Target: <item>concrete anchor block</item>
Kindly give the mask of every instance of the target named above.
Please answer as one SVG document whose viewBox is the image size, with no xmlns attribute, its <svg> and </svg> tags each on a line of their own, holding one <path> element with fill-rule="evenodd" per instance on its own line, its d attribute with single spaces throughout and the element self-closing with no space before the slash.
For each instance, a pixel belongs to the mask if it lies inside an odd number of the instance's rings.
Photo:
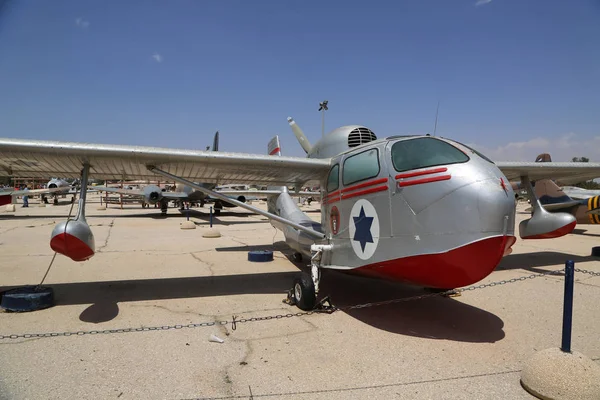
<svg viewBox="0 0 600 400">
<path fill-rule="evenodd" d="M 550 348 L 536 353 L 526 365 L 521 374 L 521 384 L 530 394 L 541 399 L 550 400 L 591 399 L 600 399 L 600 365 L 578 352 L 564 352 L 558 348 Z"/>
<path fill-rule="evenodd" d="M 221 234 L 219 230 L 213 227 L 214 228 L 209 228 L 201 235 L 205 238 L 217 238 L 221 237 Z"/>
<path fill-rule="evenodd" d="M 187 220 L 180 224 L 180 229 L 196 229 L 196 226 L 194 222 Z"/>
</svg>

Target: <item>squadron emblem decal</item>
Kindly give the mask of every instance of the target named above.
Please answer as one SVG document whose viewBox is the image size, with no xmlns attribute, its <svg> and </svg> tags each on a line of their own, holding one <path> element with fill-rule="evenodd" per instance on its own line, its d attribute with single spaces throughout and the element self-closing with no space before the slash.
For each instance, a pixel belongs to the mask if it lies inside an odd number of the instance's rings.
<svg viewBox="0 0 600 400">
<path fill-rule="evenodd" d="M 330 222 L 331 230 L 334 235 L 337 235 L 339 230 L 340 222 L 340 214 L 338 208 L 335 206 L 333 206 L 330 212 Z"/>
<path fill-rule="evenodd" d="M 377 248 L 380 230 L 379 221 L 376 210 L 370 202 L 364 199 L 360 199 L 354 205 L 350 214 L 349 221 L 349 231 L 352 247 L 355 253 L 360 259 L 365 260 L 371 258 Z"/>
</svg>

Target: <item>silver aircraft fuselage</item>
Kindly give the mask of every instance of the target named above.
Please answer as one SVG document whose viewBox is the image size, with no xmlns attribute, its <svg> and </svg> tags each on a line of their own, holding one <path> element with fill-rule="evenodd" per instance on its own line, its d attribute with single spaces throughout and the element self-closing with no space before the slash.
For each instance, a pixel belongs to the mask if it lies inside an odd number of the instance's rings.
<svg viewBox="0 0 600 400">
<path fill-rule="evenodd" d="M 394 137 L 378 140 L 372 135 L 369 140 L 349 149 L 351 133 L 364 127 L 350 126 L 335 129 L 307 152 L 309 157 L 319 158 L 332 157 L 330 174 L 321 181 L 322 195 L 321 224 L 314 222 L 298 208 L 287 192 L 269 200 L 269 211 L 326 234 L 327 239 L 322 242 L 333 245 L 333 250 L 323 254 L 322 267 L 336 269 L 393 280 L 405 281 L 427 287 L 450 288 L 465 286 L 481 280 L 493 271 L 515 242 L 515 195 L 505 176 L 493 163 L 466 146 L 443 138 L 426 136 Z M 282 230 L 290 247 L 309 257 L 314 239 L 292 227 L 273 222 L 274 226 Z M 415 148 L 416 140 L 422 142 L 424 151 L 428 148 L 441 149 L 437 154 L 420 154 L 416 151 L 401 154 L 395 151 L 405 145 L 408 150 Z M 433 160 L 425 166 L 421 166 L 425 159 Z"/>
</svg>

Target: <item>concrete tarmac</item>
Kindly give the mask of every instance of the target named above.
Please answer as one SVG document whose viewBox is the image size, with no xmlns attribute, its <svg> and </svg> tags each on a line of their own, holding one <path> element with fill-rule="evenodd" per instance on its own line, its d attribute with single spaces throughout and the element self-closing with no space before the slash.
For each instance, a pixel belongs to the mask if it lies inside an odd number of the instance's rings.
<svg viewBox="0 0 600 400">
<path fill-rule="evenodd" d="M 561 345 L 563 275 L 538 278 L 466 292 L 455 298 L 436 297 L 377 307 L 243 323 L 201 327 L 125 333 L 88 334 L 80 336 L 0 340 L 0 399 L 134 399 L 251 398 L 310 399 L 532 399 L 519 384 L 521 368 L 536 351 Z M 67 332 L 180 325 L 296 313 L 299 309 L 281 303 L 302 263 L 295 264 L 280 232 L 276 231 L 265 218 L 238 208 L 228 209 L 213 220 L 223 236 L 214 240 L 201 237 L 208 224 L 208 207 L 191 209 L 189 216 L 198 226 L 194 231 L 178 229 L 186 215 L 172 207 L 165 219 L 157 209 L 128 205 L 122 211 L 115 204 L 100 212 L 97 195 L 90 194 L 86 214 L 95 236 L 97 254 L 87 262 L 77 263 L 58 255 L 44 285 L 55 288 L 56 307 L 29 313 L 0 312 L 0 334 Z M 52 257 L 49 239 L 53 226 L 67 217 L 71 204 L 40 207 L 31 200 L 29 209 L 18 206 L 15 213 L 0 212 L 0 291 L 40 282 Z M 550 240 L 517 241 L 514 250 L 482 284 L 563 268 L 565 260 L 574 259 L 578 268 L 600 272 L 600 260 L 590 256 L 592 247 L 600 244 L 600 226 L 579 225 L 573 234 Z M 600 278 L 576 272 L 572 349 L 600 361 Z M 324 271 L 321 294 L 329 294 L 336 305 L 343 306 L 425 294 L 422 288 Z M 274 262 L 252 263 L 247 261 L 248 250 L 273 249 Z M 313 219 L 320 220 L 319 203 L 303 207 Z M 211 334 L 224 339 L 223 344 L 209 341 Z M 521 211 L 517 223 L 528 215 Z"/>
</svg>

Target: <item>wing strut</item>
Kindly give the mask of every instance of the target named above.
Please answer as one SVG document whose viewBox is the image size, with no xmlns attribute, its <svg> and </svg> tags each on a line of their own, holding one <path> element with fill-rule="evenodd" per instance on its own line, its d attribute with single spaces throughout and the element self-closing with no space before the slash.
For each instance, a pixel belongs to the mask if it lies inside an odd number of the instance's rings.
<svg viewBox="0 0 600 400">
<path fill-rule="evenodd" d="M 211 190 L 194 183 L 190 181 L 171 174 L 165 171 L 159 169 L 153 166 L 147 166 L 147 169 L 155 173 L 163 176 L 169 178 L 169 179 L 191 187 L 205 194 L 246 209 L 257 214 L 261 215 L 287 225 L 304 232 L 316 239 L 324 239 L 327 237 L 322 233 L 311 229 L 276 215 L 229 197 L 216 191 Z"/>
</svg>

